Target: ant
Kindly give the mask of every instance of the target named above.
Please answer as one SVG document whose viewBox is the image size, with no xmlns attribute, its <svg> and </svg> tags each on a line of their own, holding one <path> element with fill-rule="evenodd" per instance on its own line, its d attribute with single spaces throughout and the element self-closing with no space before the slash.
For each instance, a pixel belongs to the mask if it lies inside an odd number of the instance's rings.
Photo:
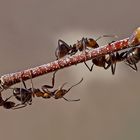
<svg viewBox="0 0 140 140">
<path fill-rule="evenodd" d="M 58 47 L 56 48 L 55 55 L 57 58 L 57 60 L 67 55 L 74 55 L 78 50 L 80 51 L 84 51 L 84 52 L 90 48 L 95 49 L 93 48 L 98 48 L 99 46 L 97 42 L 97 40 L 98 40 L 104 37 L 113 37 L 117 38 L 117 36 L 113 35 L 103 35 L 101 36 L 95 40 L 91 38 L 87 39 L 89 38 L 83 38 L 79 41 L 77 41 L 77 43 L 72 46 L 67 44 L 67 43 L 62 40 L 58 40 Z M 102 67 L 105 69 L 108 69 L 111 65 L 112 73 L 113 74 L 115 73 L 116 63 L 113 64 L 112 62 L 115 56 L 115 54 L 111 53 L 107 59 L 105 54 L 105 56 L 102 56 L 92 59 L 93 64 L 92 65 L 90 69 L 86 62 L 84 62 L 84 63 L 89 70 L 90 71 L 92 71 L 94 64 L 97 66 Z M 116 54 L 116 58 L 117 56 L 118 58 L 118 54 Z"/>
<path fill-rule="evenodd" d="M 9 97 L 4 100 L 3 99 L 1 93 L 0 94 L 0 106 L 2 106 L 6 109 L 10 109 L 14 107 L 15 107 L 15 103 L 11 101 L 8 101 L 12 96 Z"/>
<path fill-rule="evenodd" d="M 49 88 L 53 88 L 54 87 L 55 79 L 55 75 L 57 71 L 56 70 L 53 74 L 52 80 L 52 84 L 51 86 L 49 85 L 44 85 L 41 87 L 42 91 L 40 89 L 36 88 L 33 87 L 32 76 L 31 77 L 31 88 L 28 89 L 26 86 L 25 82 L 22 80 L 21 79 L 22 84 L 23 82 L 24 88 L 20 87 L 22 88 L 11 88 L 9 89 L 13 89 L 13 95 L 17 100 L 21 102 L 22 103 L 20 103 L 16 105 L 15 105 L 13 109 L 17 109 L 25 107 L 32 104 L 32 97 L 33 97 L 37 96 L 35 97 L 49 98 L 54 97 L 56 99 L 62 98 L 66 100 L 67 101 L 79 101 L 80 99 L 73 100 L 67 99 L 64 97 L 63 96 L 67 93 L 75 86 L 79 84 L 83 81 L 83 77 L 81 80 L 81 81 L 74 85 L 69 88 L 68 90 L 64 89 L 63 88 L 66 83 L 64 83 L 61 87 L 56 90 L 52 91 L 49 90 Z"/>
<path fill-rule="evenodd" d="M 83 78 L 77 83 L 73 85 L 68 89 L 66 90 L 67 89 L 63 89 L 63 88 L 66 83 L 62 84 L 63 85 L 58 88 L 58 89 L 51 91 L 47 88 L 52 88 L 54 87 L 55 79 L 55 75 L 56 71 L 55 73 L 54 71 L 52 79 L 52 83 L 51 87 L 50 85 L 44 85 L 41 87 L 42 91 L 39 89 L 34 89 L 34 93 L 35 93 L 37 97 L 48 98 L 54 97 L 52 98 L 57 99 L 63 98 L 65 100 L 70 102 L 74 101 L 78 101 L 81 99 L 75 99 L 73 100 L 65 98 L 64 95 L 68 93 L 71 89 L 79 84 L 83 81 Z"/>
<path fill-rule="evenodd" d="M 57 89 L 53 91 L 49 91 L 47 87 L 49 85 L 44 85 L 42 86 L 42 90 L 46 93 L 48 93 L 49 97 L 51 96 L 55 98 L 53 99 L 58 99 L 62 98 L 67 101 L 69 102 L 76 101 L 80 101 L 80 99 L 73 99 L 73 100 L 65 98 L 64 95 L 68 93 L 71 89 L 79 84 L 83 81 L 83 77 L 79 82 L 73 85 L 68 89 L 66 90 L 67 89 L 63 89 L 64 85 L 68 83 L 61 84 L 63 85 L 61 86 Z M 42 97 L 45 98 L 47 97 Z"/>
<path fill-rule="evenodd" d="M 98 66 L 104 67 L 104 69 L 108 69 L 111 65 L 112 74 L 115 74 L 116 64 L 116 62 L 123 61 L 134 70 L 137 71 L 137 67 L 136 62 L 137 64 L 140 60 L 140 48 L 136 47 L 137 46 L 140 45 L 140 27 L 138 28 L 133 32 L 128 41 L 129 46 L 131 46 L 134 48 L 132 48 L 128 51 L 123 52 L 119 54 L 118 52 L 114 53 L 112 53 L 107 57 L 96 58 L 92 60 L 93 64 L 90 69 L 87 65 L 87 67 L 91 72 L 94 64 Z M 133 47 L 134 45 L 135 47 Z"/>
<path fill-rule="evenodd" d="M 88 50 L 90 48 L 98 48 L 99 46 L 97 42 L 97 40 L 98 40 L 104 37 L 115 37 L 115 38 L 118 36 L 110 35 L 103 35 L 99 37 L 96 39 L 96 40 L 92 38 L 84 38 L 84 37 L 79 41 L 72 46 L 73 45 L 68 45 L 67 43 L 60 39 L 58 41 L 58 46 L 55 51 L 55 55 L 57 59 L 57 60 L 67 55 L 73 55 L 79 51 L 77 50 L 81 51 L 85 51 L 86 49 Z"/>
</svg>

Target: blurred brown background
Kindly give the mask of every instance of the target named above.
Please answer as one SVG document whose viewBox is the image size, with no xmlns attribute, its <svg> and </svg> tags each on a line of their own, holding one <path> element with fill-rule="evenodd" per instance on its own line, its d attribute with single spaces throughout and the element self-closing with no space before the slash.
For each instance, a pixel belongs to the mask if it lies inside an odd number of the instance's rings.
<svg viewBox="0 0 140 140">
<path fill-rule="evenodd" d="M 84 81 L 78 86 L 71 90 L 66 97 L 72 99 L 81 98 L 80 102 L 69 103 L 63 100 L 57 100 L 51 99 L 47 100 L 39 99 L 33 99 L 33 105 L 16 111 L 10 110 L 6 110 L 1 107 L 0 112 L 0 140 L 23 140 L 27 139 L 34 140 L 42 139 L 40 140 L 86 140 L 84 139 L 93 140 L 140 140 L 140 92 L 139 90 L 140 72 L 135 72 L 123 63 L 119 63 L 117 67 L 115 76 L 112 76 L 110 69 L 106 70 L 95 66 L 93 72 L 89 72 L 85 65 L 83 64 L 64 69 L 58 72 L 56 78 L 56 87 L 65 82 L 69 83 L 67 87 L 79 81 L 83 77 Z M 55 60 L 54 52 L 57 45 L 57 39 L 64 39 L 68 44 L 72 44 L 84 37 L 91 37 L 96 38 L 101 35 L 106 34 L 116 34 L 121 39 L 129 36 L 136 27 L 140 26 L 139 11 L 140 0 L 107 0 L 103 1 L 99 0 L 88 0 L 84 1 L 76 0 L 21 0 L 0 0 L 0 71 L 1 75 L 8 73 L 17 71 L 43 64 Z M 34 83 L 35 87 L 39 87 L 44 84 L 50 84 L 52 74 L 50 74 L 34 79 Z M 105 44 L 111 41 L 113 39 L 101 39 L 99 44 Z M 11 90 L 8 90 L 2 94 L 10 95 Z M 30 86 L 30 82 L 28 80 L 28 86 Z M 14 86 L 21 86 L 19 84 Z"/>
</svg>

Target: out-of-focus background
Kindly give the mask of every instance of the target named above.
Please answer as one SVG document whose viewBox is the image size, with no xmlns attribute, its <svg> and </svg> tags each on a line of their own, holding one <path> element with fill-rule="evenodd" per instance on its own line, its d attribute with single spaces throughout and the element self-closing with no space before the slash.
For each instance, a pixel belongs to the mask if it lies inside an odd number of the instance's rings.
<svg viewBox="0 0 140 140">
<path fill-rule="evenodd" d="M 83 77 L 84 81 L 79 85 L 71 90 L 65 97 L 72 99 L 80 98 L 81 102 L 74 102 L 70 103 L 63 100 L 47 99 L 49 100 L 34 98 L 32 105 L 25 108 L 13 111 L 0 108 L 0 139 L 7 140 L 23 140 L 27 139 L 34 140 L 55 140 L 53 139 L 62 140 L 94 140 L 140 140 L 140 92 L 139 90 L 140 72 L 135 72 L 123 63 L 119 63 L 116 69 L 116 73 L 113 77 L 110 69 L 106 70 L 95 66 L 93 72 L 89 72 L 83 63 L 57 72 L 55 89 L 65 82 L 69 82 L 66 86 L 67 88 L 78 81 Z M 139 11 L 140 2 L 137 0 L 130 1 L 124 0 L 107 0 L 103 1 L 99 0 L 68 0 L 70 1 L 64 0 L 11 0 L 0 0 L 0 71 L 1 75 L 18 71 L 50 62 L 56 60 L 54 53 L 57 46 L 57 40 L 61 39 L 65 41 L 69 44 L 72 44 L 84 37 L 89 37 L 96 38 L 104 34 L 113 34 L 118 35 L 120 40 L 127 37 L 131 34 L 136 27 L 140 26 Z M 40 77 L 33 80 L 35 87 L 39 88 L 44 84 L 50 84 L 51 80 L 52 74 L 48 74 Z M 98 43 L 102 45 L 110 42 L 115 39 L 110 38 L 100 39 Z M 12 94 L 12 90 L 3 91 L 3 96 L 7 96 Z M 30 81 L 26 81 L 29 88 L 30 86 Z M 16 87 L 21 87 L 19 83 Z M 90 60 L 87 64 L 91 65 Z"/>
</svg>

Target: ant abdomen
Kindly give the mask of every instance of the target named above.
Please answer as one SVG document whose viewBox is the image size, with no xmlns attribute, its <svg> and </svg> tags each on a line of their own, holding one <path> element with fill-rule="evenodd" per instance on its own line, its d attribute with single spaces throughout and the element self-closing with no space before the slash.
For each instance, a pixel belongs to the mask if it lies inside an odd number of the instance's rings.
<svg viewBox="0 0 140 140">
<path fill-rule="evenodd" d="M 7 101 L 3 103 L 3 107 L 6 109 L 10 109 L 15 106 L 15 103 L 11 101 Z"/>
</svg>

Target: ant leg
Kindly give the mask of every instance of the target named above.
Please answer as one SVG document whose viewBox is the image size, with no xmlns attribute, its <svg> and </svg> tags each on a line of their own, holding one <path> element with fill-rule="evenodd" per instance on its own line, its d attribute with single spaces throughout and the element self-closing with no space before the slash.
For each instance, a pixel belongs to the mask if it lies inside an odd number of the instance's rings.
<svg viewBox="0 0 140 140">
<path fill-rule="evenodd" d="M 137 71 L 138 70 L 137 67 L 136 63 L 132 64 L 135 66 L 132 66 L 132 65 L 125 63 L 134 70 Z"/>
<path fill-rule="evenodd" d="M 88 40 L 83 37 L 82 39 L 83 51 L 85 55 L 85 59 L 84 63 L 89 70 L 90 71 L 92 71 L 94 63 L 91 67 L 90 69 L 89 67 L 86 63 L 86 40 Z"/>
<path fill-rule="evenodd" d="M 21 83 L 20 92 L 21 102 L 23 102 L 22 93 L 22 85 Z M 25 89 L 26 88 L 27 90 L 25 82 L 21 79 L 23 78 L 20 78 L 20 80 L 23 84 Z"/>
<path fill-rule="evenodd" d="M 60 39 L 58 41 L 58 47 L 62 46 L 60 45 L 62 44 L 67 48 L 69 49 L 70 47 L 67 43 Z"/>
<path fill-rule="evenodd" d="M 113 76 L 115 74 L 116 66 L 116 61 L 115 63 L 111 63 L 111 69 Z"/>
<path fill-rule="evenodd" d="M 85 61 L 84 62 L 84 63 L 90 72 L 91 71 L 93 70 L 94 62 L 91 67 L 91 69 Z"/>
<path fill-rule="evenodd" d="M 69 102 L 80 101 L 80 99 L 68 99 L 64 97 L 62 97 L 63 99 Z"/>
<path fill-rule="evenodd" d="M 27 89 L 25 82 L 25 80 L 24 82 L 21 78 L 21 82 L 23 83 L 25 89 Z"/>
<path fill-rule="evenodd" d="M 119 54 L 117 51 L 116 56 L 116 57 L 118 61 L 124 61 L 126 59 L 127 55 L 127 52 L 129 51 L 124 51 L 126 52 L 123 52 Z"/>
<path fill-rule="evenodd" d="M 111 69 L 113 76 L 115 74 L 116 66 L 116 59 L 115 61 L 116 57 L 114 53 L 110 54 L 109 53 L 110 61 Z"/>
<path fill-rule="evenodd" d="M 105 70 L 109 68 L 111 65 L 111 63 L 105 62 L 107 63 L 107 67 L 106 65 L 103 66 Z"/>
<path fill-rule="evenodd" d="M 86 52 L 86 45 L 87 39 L 83 37 L 81 41 L 83 46 L 83 50 L 85 54 Z"/>
<path fill-rule="evenodd" d="M 23 108 L 27 106 L 27 104 L 21 105 L 23 104 L 18 104 L 16 105 L 12 108 L 13 110 Z"/>
<path fill-rule="evenodd" d="M 52 81 L 52 85 L 51 86 L 49 85 L 43 85 L 47 88 L 53 88 L 55 83 L 55 75 L 57 71 L 56 70 L 53 74 Z"/>
<path fill-rule="evenodd" d="M 68 52 L 68 56 L 69 54 L 71 56 L 76 54 L 78 50 L 75 45 L 74 47 L 73 45 L 73 48 L 70 44 L 70 48 L 71 50 L 72 51 Z"/>
<path fill-rule="evenodd" d="M 69 92 L 73 87 L 78 85 L 79 84 L 83 81 L 83 77 L 79 82 L 73 85 L 67 90 L 65 94 Z M 67 99 L 64 97 L 62 97 L 63 99 L 70 102 L 75 101 L 80 101 L 80 99 L 77 99 L 73 100 Z M 63 90 L 62 89 L 66 83 L 64 83 L 59 90 Z"/>
<path fill-rule="evenodd" d="M 12 94 L 11 96 L 5 99 L 4 102 L 6 102 L 12 97 L 14 96 Z"/>
<path fill-rule="evenodd" d="M 127 62 L 124 63 L 133 69 L 133 70 L 137 71 L 138 69 L 136 64 L 131 58 L 131 60 L 133 64 L 130 64 L 127 60 Z"/>
<path fill-rule="evenodd" d="M 56 70 L 53 74 L 52 81 L 52 85 L 43 85 L 42 88 L 43 92 L 47 93 L 45 92 L 51 92 L 47 89 L 49 88 L 53 88 L 55 83 L 55 75 L 57 71 Z"/>
<path fill-rule="evenodd" d="M 131 59 L 129 60 L 131 61 L 127 60 L 127 54 L 129 54 L 131 50 L 130 50 L 126 52 L 126 55 L 125 60 L 126 58 L 125 64 L 126 64 L 134 70 L 137 71 L 138 70 L 135 60 L 133 59 L 135 56 L 134 57 L 133 53 L 131 53 L 133 57 L 133 58 L 128 58 Z"/>
<path fill-rule="evenodd" d="M 63 90 L 61 89 L 68 83 L 66 82 L 62 84 L 58 89 L 58 90 L 55 91 Z"/>
<path fill-rule="evenodd" d="M 30 74 L 31 86 L 31 90 L 33 97 L 35 97 L 35 93 L 34 88 L 32 77 L 32 71 L 31 69 Z"/>
</svg>

